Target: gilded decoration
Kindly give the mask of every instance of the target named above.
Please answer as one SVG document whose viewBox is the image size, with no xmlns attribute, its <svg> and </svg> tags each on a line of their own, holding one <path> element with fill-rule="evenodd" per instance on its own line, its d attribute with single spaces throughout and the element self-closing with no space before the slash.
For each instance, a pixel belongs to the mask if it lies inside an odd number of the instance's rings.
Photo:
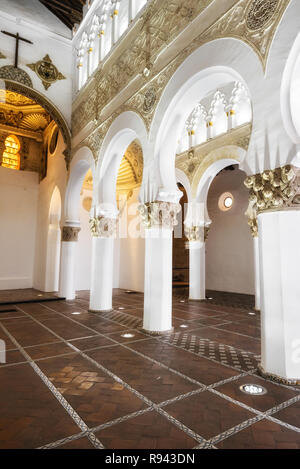
<svg viewBox="0 0 300 469">
<path fill-rule="evenodd" d="M 0 68 L 0 79 L 9 80 L 19 83 L 32 88 L 32 82 L 30 76 L 23 70 L 17 67 L 15 67 L 11 65 L 7 65 Z"/>
<path fill-rule="evenodd" d="M 66 165 L 67 169 L 71 160 L 71 135 L 69 127 L 64 118 L 58 109 L 51 103 L 41 94 L 30 87 L 24 86 L 23 84 L 8 80 L 5 80 L 5 92 L 17 93 L 28 99 L 33 101 L 42 107 L 50 116 L 54 120 L 58 126 L 62 134 L 63 139 L 65 143 L 66 147 L 63 153 L 64 153 Z"/>
<path fill-rule="evenodd" d="M 131 191 L 141 185 L 143 176 L 143 156 L 142 149 L 140 145 L 137 141 L 131 143 L 122 159 L 121 164 L 119 168 L 117 180 L 117 192 L 122 191 Z"/>
<path fill-rule="evenodd" d="M 0 50 L 0 59 L 6 59 L 6 57 Z"/>
<path fill-rule="evenodd" d="M 205 243 L 208 238 L 209 231 L 210 229 L 210 225 L 208 226 L 196 226 L 192 225 L 194 226 L 185 226 L 184 233 L 189 242 L 195 242 L 200 241 Z"/>
<path fill-rule="evenodd" d="M 156 202 L 147 203 L 139 206 L 139 211 L 143 224 L 145 228 L 160 227 L 173 229 L 178 223 L 177 219 L 177 215 L 181 210 L 181 205 L 176 203 L 156 201 Z"/>
<path fill-rule="evenodd" d="M 162 93 L 173 74 L 188 56 L 202 45 L 216 39 L 230 37 L 236 38 L 247 43 L 256 53 L 265 69 L 270 47 L 278 25 L 288 5 L 291 0 L 240 0 L 228 11 L 189 44 L 185 49 L 180 52 L 162 69 L 150 74 L 146 80 L 143 74 L 145 67 L 154 69 L 154 64 L 159 53 L 212 2 L 208 0 L 201 2 L 194 0 L 187 1 L 183 7 L 181 1 L 168 0 L 164 2 L 156 0 L 150 4 L 140 22 L 135 27 L 135 33 L 132 40 L 122 54 L 115 58 L 114 53 L 94 75 L 78 96 L 72 116 L 72 127 L 74 136 L 90 122 L 94 120 L 94 127 L 99 126 L 100 134 L 104 132 L 107 122 L 111 122 L 122 112 L 129 110 L 136 112 L 144 119 L 147 129 L 151 127 L 152 120 Z M 114 119 L 106 118 L 106 122 L 101 122 L 101 114 L 106 105 L 114 98 L 138 75 L 144 78 L 144 84 L 124 103 L 110 116 Z"/>
<path fill-rule="evenodd" d="M 62 230 L 62 241 L 65 242 L 77 242 L 78 240 L 78 236 L 81 229 L 80 227 L 74 227 L 64 226 Z"/>
<path fill-rule="evenodd" d="M 67 79 L 62 73 L 58 71 L 57 67 L 53 64 L 51 59 L 48 54 L 43 58 L 43 59 L 35 63 L 31 64 L 27 64 L 28 67 L 35 72 L 41 81 L 46 91 L 49 87 L 57 81 Z"/>
<path fill-rule="evenodd" d="M 300 169 L 291 165 L 277 168 L 273 170 L 267 170 L 262 173 L 247 177 L 245 181 L 245 185 L 249 190 L 249 205 L 246 213 L 253 236 L 257 236 L 258 231 L 257 224 L 257 215 L 265 211 L 273 211 L 284 210 L 293 208 L 300 209 Z"/>
<path fill-rule="evenodd" d="M 107 238 L 111 238 L 116 236 L 117 223 L 117 219 L 108 218 L 101 216 L 97 216 L 99 217 L 94 217 L 90 219 L 89 223 L 92 236 L 95 237 Z"/>
</svg>

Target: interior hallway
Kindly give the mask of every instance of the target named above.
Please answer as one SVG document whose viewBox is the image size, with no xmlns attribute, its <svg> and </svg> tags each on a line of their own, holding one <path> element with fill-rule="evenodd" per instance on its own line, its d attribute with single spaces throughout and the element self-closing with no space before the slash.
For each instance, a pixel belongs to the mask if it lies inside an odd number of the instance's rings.
<svg viewBox="0 0 300 469">
<path fill-rule="evenodd" d="M 251 298 L 238 295 L 219 295 L 209 292 L 213 299 L 203 302 L 189 302 L 184 296 L 184 290 L 173 299 L 173 318 L 174 332 L 162 337 L 153 337 L 141 332 L 143 308 L 143 295 L 116 290 L 113 299 L 114 312 L 102 314 L 87 313 L 89 292 L 79 292 L 76 300 L 18 304 L 8 313 L 0 313 L 0 339 L 5 340 L 7 351 L 7 363 L 0 365 L 0 403 L 1 409 L 0 448 L 92 448 L 121 449 L 262 448 L 300 448 L 300 388 L 285 386 L 262 379 L 255 373 L 260 351 L 260 319 L 258 313 L 253 314 Z M 244 384 L 260 384 L 267 390 L 266 395 L 248 396 L 239 389 Z"/>
</svg>

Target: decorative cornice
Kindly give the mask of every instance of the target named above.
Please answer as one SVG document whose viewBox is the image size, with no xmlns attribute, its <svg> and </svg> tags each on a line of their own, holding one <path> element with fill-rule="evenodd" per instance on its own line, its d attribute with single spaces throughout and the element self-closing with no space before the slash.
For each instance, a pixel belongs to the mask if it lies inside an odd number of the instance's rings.
<svg viewBox="0 0 300 469">
<path fill-rule="evenodd" d="M 80 227 L 76 227 L 64 226 L 62 230 L 62 241 L 65 242 L 77 242 L 78 240 L 78 236 L 81 229 Z"/>
<path fill-rule="evenodd" d="M 155 201 L 156 202 L 147 203 L 139 206 L 139 210 L 142 221 L 145 228 L 151 228 L 160 226 L 164 228 L 169 228 L 173 229 L 178 223 L 177 219 L 177 215 L 181 210 L 181 205 L 179 204 L 167 202 Z"/>
<path fill-rule="evenodd" d="M 99 217 L 95 217 L 91 218 L 89 222 L 90 226 L 91 233 L 93 237 L 109 238 L 116 237 L 117 219 L 108 218 L 101 216 L 97 216 Z"/>
</svg>

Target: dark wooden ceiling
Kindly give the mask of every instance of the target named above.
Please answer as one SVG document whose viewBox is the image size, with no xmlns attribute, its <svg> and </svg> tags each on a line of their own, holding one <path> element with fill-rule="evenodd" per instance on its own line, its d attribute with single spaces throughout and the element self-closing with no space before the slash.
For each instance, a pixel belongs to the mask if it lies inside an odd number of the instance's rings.
<svg viewBox="0 0 300 469">
<path fill-rule="evenodd" d="M 67 27 L 71 29 L 75 23 L 80 23 L 82 19 L 82 8 L 86 1 L 87 0 L 38 0 L 45 6 L 61 20 Z"/>
</svg>

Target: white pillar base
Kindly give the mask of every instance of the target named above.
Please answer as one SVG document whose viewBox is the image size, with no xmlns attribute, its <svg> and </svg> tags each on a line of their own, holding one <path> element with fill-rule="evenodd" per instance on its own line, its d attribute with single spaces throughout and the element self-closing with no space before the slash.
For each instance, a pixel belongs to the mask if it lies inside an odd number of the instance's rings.
<svg viewBox="0 0 300 469">
<path fill-rule="evenodd" d="M 300 382 L 300 290 L 299 286 L 300 272 L 300 211 L 294 210 L 281 211 L 264 213 L 258 216 L 259 228 L 259 246 L 261 285 L 262 289 L 261 296 L 262 330 L 262 357 L 261 368 L 266 375 L 273 376 L 285 382 Z"/>
<path fill-rule="evenodd" d="M 189 244 L 189 300 L 205 300 L 206 296 L 205 281 L 205 242 L 199 241 L 190 241 Z"/>
<path fill-rule="evenodd" d="M 145 229 L 145 280 L 144 303 L 144 315 L 143 330 L 152 334 L 159 335 L 172 331 L 172 255 L 173 233 L 172 228 L 156 227 Z"/>
<path fill-rule="evenodd" d="M 59 292 L 59 296 L 66 298 L 66 300 L 74 300 L 76 296 L 75 285 L 75 263 L 77 242 L 67 242 L 63 241 L 61 245 L 61 260 L 60 275 Z"/>
<path fill-rule="evenodd" d="M 89 312 L 107 312 L 112 311 L 113 277 L 113 265 L 114 243 L 114 237 L 109 237 L 105 238 L 99 237 L 93 237 L 92 243 L 92 272 L 90 296 Z"/>
</svg>

